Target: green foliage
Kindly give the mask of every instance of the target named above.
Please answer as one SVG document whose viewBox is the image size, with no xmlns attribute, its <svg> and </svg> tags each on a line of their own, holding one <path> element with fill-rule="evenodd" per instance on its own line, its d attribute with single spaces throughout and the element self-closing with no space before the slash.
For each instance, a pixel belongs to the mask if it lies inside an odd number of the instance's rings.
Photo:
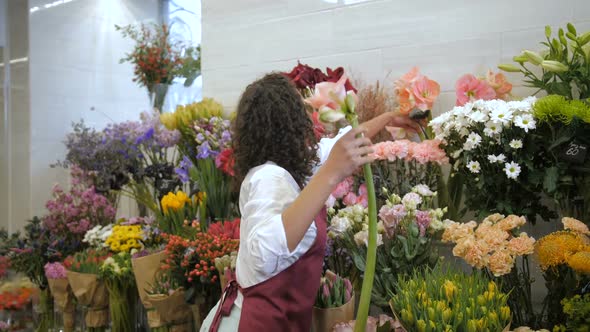
<svg viewBox="0 0 590 332">
<path fill-rule="evenodd" d="M 382 307 L 387 307 L 391 294 L 396 292 L 395 285 L 398 276 L 412 273 L 413 269 L 418 269 L 435 265 L 438 260 L 438 251 L 432 247 L 432 240 L 430 236 L 421 236 L 417 225 L 413 223 L 409 225 L 407 234 L 399 234 L 391 239 L 384 238 L 383 243 L 377 249 L 376 275 L 380 276 L 374 280 L 374 285 L 372 293 L 372 302 L 376 305 Z M 357 250 L 352 251 L 354 264 L 359 271 L 364 272 L 365 268 L 366 247 L 362 246 Z"/>
<path fill-rule="evenodd" d="M 520 71 L 525 77 L 524 81 L 529 87 L 533 87 L 551 94 L 561 95 L 568 99 L 585 99 L 590 98 L 590 31 L 579 35 L 574 26 L 568 22 L 566 31 L 560 28 L 556 37 L 552 37 L 552 31 L 548 25 L 545 29 L 546 41 L 540 43 L 546 48 L 539 53 L 524 50 L 521 55 L 516 56 L 512 59 L 519 64 L 520 68 L 510 65 L 499 65 L 500 69 L 508 71 Z"/>
<path fill-rule="evenodd" d="M 567 317 L 566 325 L 567 327 L 567 331 L 580 332 L 585 332 L 590 331 L 590 292 L 582 296 L 578 295 L 573 296 L 575 297 L 563 299 L 561 302 L 563 306 L 563 310 Z"/>
<path fill-rule="evenodd" d="M 9 238 L 15 246 L 9 249 L 8 255 L 10 259 L 11 268 L 17 272 L 22 273 L 41 289 L 43 290 L 47 288 L 48 284 L 44 269 L 45 264 L 59 260 L 59 255 L 50 249 L 50 244 L 49 232 L 42 227 L 42 221 L 37 217 L 35 217 L 29 221 L 24 228 L 24 234 L 17 239 L 14 235 Z"/>
</svg>

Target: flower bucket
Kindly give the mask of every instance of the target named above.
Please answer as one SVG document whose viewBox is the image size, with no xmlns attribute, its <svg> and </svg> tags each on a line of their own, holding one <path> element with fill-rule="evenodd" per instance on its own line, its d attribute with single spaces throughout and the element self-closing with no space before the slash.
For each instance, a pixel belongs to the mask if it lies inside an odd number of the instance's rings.
<svg viewBox="0 0 590 332">
<path fill-rule="evenodd" d="M 339 307 L 331 308 L 323 308 L 313 307 L 312 316 L 312 332 L 330 332 L 336 324 L 350 321 L 354 319 L 355 309 L 355 301 L 356 297 L 352 296 L 350 300 L 345 304 Z"/>
<path fill-rule="evenodd" d="M 85 315 L 86 328 L 98 328 L 107 327 L 109 322 L 109 294 L 105 284 L 94 274 L 87 274 L 70 271 L 67 271 L 67 277 L 72 290 L 79 303 L 85 307 L 87 311 Z"/>
</svg>

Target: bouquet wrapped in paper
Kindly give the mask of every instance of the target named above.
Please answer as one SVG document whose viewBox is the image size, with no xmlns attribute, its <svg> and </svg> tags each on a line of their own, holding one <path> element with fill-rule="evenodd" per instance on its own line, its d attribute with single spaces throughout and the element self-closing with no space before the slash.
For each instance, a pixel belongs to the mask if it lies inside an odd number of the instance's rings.
<svg viewBox="0 0 590 332">
<path fill-rule="evenodd" d="M 45 266 L 45 274 L 47 278 L 50 291 L 53 296 L 55 305 L 62 315 L 64 330 L 66 332 L 74 331 L 75 323 L 75 299 L 67 278 L 67 272 L 63 264 L 57 262 L 55 263 L 47 263 Z"/>
<path fill-rule="evenodd" d="M 159 251 L 151 254 L 150 255 L 147 251 L 145 255 L 139 254 L 134 255 L 131 261 L 132 266 L 135 277 L 135 281 L 140 299 L 147 311 L 147 318 L 149 327 L 152 329 L 164 326 L 164 324 L 159 311 L 155 310 L 149 299 L 148 290 L 155 282 L 157 272 L 165 257 L 164 251 Z"/>
<path fill-rule="evenodd" d="M 351 282 L 347 279 L 342 278 L 328 271 L 325 276 L 321 281 L 320 287 L 317 294 L 315 303 L 312 314 L 313 331 L 331 331 L 336 324 L 349 321 L 354 319 L 355 301 L 353 288 Z"/>
<path fill-rule="evenodd" d="M 109 294 L 104 281 L 99 278 L 100 266 L 111 255 L 104 251 L 98 251 L 91 249 L 77 253 L 73 256 L 68 257 L 64 263 L 67 269 L 67 278 L 74 295 L 80 304 L 85 307 L 85 322 L 89 331 L 94 332 L 101 332 L 105 331 L 109 325 Z"/>
<path fill-rule="evenodd" d="M 170 273 L 164 271 L 156 277 L 152 288 L 147 291 L 146 295 L 146 299 L 159 315 L 161 325 L 157 327 L 152 328 L 152 331 L 161 332 L 188 332 L 192 331 L 193 319 L 193 314 L 189 305 L 185 300 L 185 291 L 174 278 L 171 277 Z"/>
</svg>

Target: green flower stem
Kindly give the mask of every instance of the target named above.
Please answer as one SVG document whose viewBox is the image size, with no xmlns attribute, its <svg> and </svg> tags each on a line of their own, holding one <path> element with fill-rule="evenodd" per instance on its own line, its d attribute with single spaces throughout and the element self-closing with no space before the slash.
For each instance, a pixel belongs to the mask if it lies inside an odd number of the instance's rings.
<svg viewBox="0 0 590 332">
<path fill-rule="evenodd" d="M 368 196 L 369 225 L 368 234 L 368 244 L 365 271 L 361 290 L 359 307 L 357 313 L 355 328 L 355 332 L 364 332 L 368 316 L 374 280 L 376 261 L 377 237 L 377 222 L 376 199 L 373 178 L 370 164 L 365 164 L 363 167 Z M 355 117 L 352 122 L 352 128 L 358 127 L 358 119 Z"/>
<path fill-rule="evenodd" d="M 45 332 L 54 327 L 54 319 L 53 321 L 54 315 L 53 298 L 51 294 L 50 289 L 48 287 L 40 291 L 39 298 L 39 302 L 40 310 L 39 314 L 40 316 L 40 320 L 39 325 L 36 330 L 38 332 Z"/>
</svg>

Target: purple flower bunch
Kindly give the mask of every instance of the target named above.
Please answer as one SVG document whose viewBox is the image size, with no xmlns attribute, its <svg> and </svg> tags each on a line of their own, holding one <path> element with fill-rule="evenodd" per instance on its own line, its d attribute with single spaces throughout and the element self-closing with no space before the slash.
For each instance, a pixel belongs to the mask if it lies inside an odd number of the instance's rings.
<svg viewBox="0 0 590 332">
<path fill-rule="evenodd" d="M 64 266 L 59 262 L 55 262 L 53 263 L 48 263 L 44 266 L 45 274 L 48 279 L 64 279 L 67 277 L 66 274 L 66 270 Z"/>
<path fill-rule="evenodd" d="M 197 144 L 197 159 L 203 159 L 211 157 L 214 158 L 220 153 L 231 146 L 231 140 L 232 136 L 230 130 L 230 120 L 225 120 L 219 117 L 212 117 L 210 118 L 201 118 L 196 120 L 193 126 L 195 133 L 195 140 Z"/>
</svg>

